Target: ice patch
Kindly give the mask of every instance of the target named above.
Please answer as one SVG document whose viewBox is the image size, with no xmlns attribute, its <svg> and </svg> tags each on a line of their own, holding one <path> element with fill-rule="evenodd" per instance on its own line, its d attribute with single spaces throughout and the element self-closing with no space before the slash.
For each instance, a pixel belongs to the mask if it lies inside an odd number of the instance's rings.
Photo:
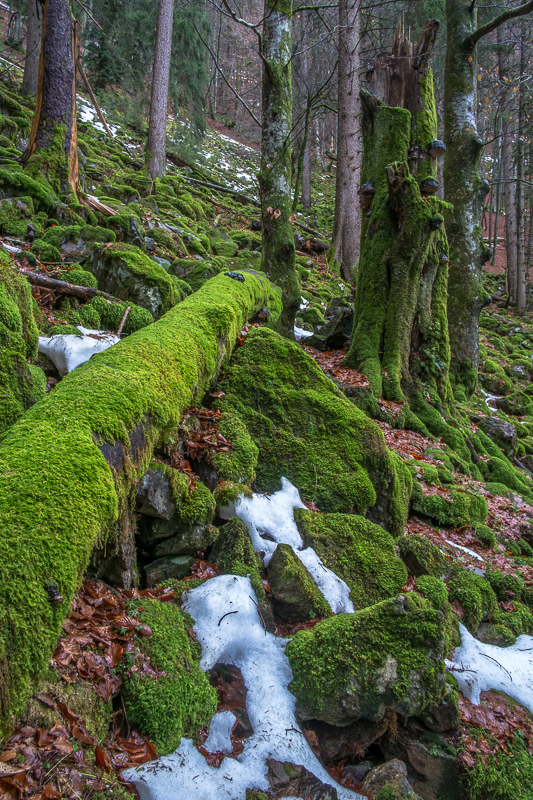
<svg viewBox="0 0 533 800">
<path fill-rule="evenodd" d="M 519 636 L 514 645 L 504 648 L 483 643 L 473 637 L 464 626 L 460 624 L 461 646 L 455 650 L 453 659 L 446 661 L 446 666 L 454 675 L 464 696 L 477 706 L 480 702 L 480 693 L 492 689 L 504 692 L 533 712 L 533 637 L 526 635 Z"/>
<path fill-rule="evenodd" d="M 294 334 L 296 341 L 300 341 L 302 338 L 306 338 L 312 336 L 314 332 L 310 331 L 306 331 L 302 329 L 295 325 L 294 328 Z"/>
<path fill-rule="evenodd" d="M 102 352 L 120 341 L 120 337 L 102 331 L 87 329 L 81 326 L 76 326 L 83 335 L 79 337 L 73 334 L 61 335 L 50 337 L 39 337 L 38 344 L 38 351 L 48 357 L 54 364 L 62 376 L 72 371 L 77 367 L 89 360 L 94 353 Z"/>
<path fill-rule="evenodd" d="M 142 800 L 165 800 L 183 798 L 190 800 L 245 800 L 247 787 L 265 791 L 268 787 L 266 759 L 271 758 L 304 766 L 325 784 L 335 786 L 340 800 L 362 800 L 362 796 L 335 783 L 313 753 L 295 720 L 295 698 L 286 688 L 292 679 L 292 672 L 284 651 L 287 641 L 265 631 L 259 616 L 253 590 L 248 578 L 226 575 L 211 579 L 188 594 L 185 609 L 195 620 L 194 628 L 202 648 L 201 668 L 207 670 L 219 663 L 232 664 L 240 668 L 247 688 L 247 711 L 254 734 L 244 741 L 244 751 L 236 758 L 225 758 L 219 768 L 209 767 L 190 740 L 183 739 L 175 753 L 124 773 L 124 778 L 134 783 Z"/>
<path fill-rule="evenodd" d="M 271 495 L 254 494 L 252 498 L 240 497 L 233 507 L 221 510 L 224 519 L 236 515 L 247 525 L 255 552 L 263 554 L 263 565 L 268 564 L 278 544 L 282 543 L 290 545 L 309 571 L 334 613 L 353 612 L 354 608 L 349 598 L 349 589 L 345 582 L 326 567 L 312 548 L 302 549 L 304 544 L 300 535 L 294 519 L 294 509 L 299 508 L 305 509 L 297 489 L 284 476 L 281 480 L 282 489 Z"/>
<path fill-rule="evenodd" d="M 465 552 L 479 560 L 484 562 L 484 560 L 479 554 L 472 550 L 466 547 L 457 544 L 450 540 L 443 540 L 448 544 Z"/>
<path fill-rule="evenodd" d="M 232 747 L 231 734 L 236 721 L 235 715 L 230 711 L 224 711 L 214 715 L 210 723 L 209 734 L 205 742 L 204 746 L 208 752 L 213 753 L 219 752 L 224 753 L 232 753 Z"/>
</svg>

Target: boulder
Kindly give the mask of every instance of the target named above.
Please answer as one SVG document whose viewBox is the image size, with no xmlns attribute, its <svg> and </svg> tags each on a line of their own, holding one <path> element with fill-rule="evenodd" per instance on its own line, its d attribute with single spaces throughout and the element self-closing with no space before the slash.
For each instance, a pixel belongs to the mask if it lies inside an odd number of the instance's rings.
<svg viewBox="0 0 533 800">
<path fill-rule="evenodd" d="M 338 308 L 333 318 L 320 328 L 319 332 L 308 338 L 306 344 L 310 345 L 321 351 L 332 349 L 338 349 L 343 347 L 349 343 L 353 326 L 354 311 L 352 306 Z"/>
<path fill-rule="evenodd" d="M 287 645 L 286 651 L 294 676 L 290 689 L 297 699 L 297 711 L 304 720 L 314 718 L 336 725 L 347 725 L 361 718 L 379 722 L 390 708 L 405 717 L 417 716 L 442 699 L 446 693 L 444 622 L 443 614 L 417 595 L 411 593 L 390 599 L 353 614 L 339 615 L 321 622 L 311 630 L 299 631 Z"/>
<path fill-rule="evenodd" d="M 512 459 L 515 457 L 517 444 L 517 432 L 515 426 L 508 422 L 500 419 L 495 416 L 482 418 L 479 423 L 479 427 L 505 454 L 508 458 Z"/>
<path fill-rule="evenodd" d="M 214 228 L 206 231 L 212 250 L 215 255 L 231 258 L 238 252 L 238 244 L 228 235 L 226 231 L 221 228 Z"/>
<path fill-rule="evenodd" d="M 304 622 L 318 616 L 323 617 L 331 615 L 331 610 L 327 602 L 315 583 L 311 575 L 289 544 L 278 544 L 268 566 L 268 572 L 272 593 L 274 612 L 277 617 L 283 620 Z"/>
<path fill-rule="evenodd" d="M 443 574 L 448 564 L 447 560 L 441 553 L 438 547 L 434 544 L 426 537 L 418 534 L 410 534 L 412 535 L 399 537 L 396 541 L 402 561 L 404 562 L 410 575 L 418 576 L 427 575 L 432 575 L 439 576 Z"/>
<path fill-rule="evenodd" d="M 192 554 L 196 552 L 212 545 L 218 536 L 218 530 L 214 525 L 206 524 L 207 525 L 184 526 L 176 535 L 161 542 L 155 548 L 155 555 L 159 557 L 170 555 L 175 555 Z"/>
<path fill-rule="evenodd" d="M 407 777 L 407 767 L 405 763 L 397 758 L 370 769 L 363 782 L 362 788 L 365 793 L 368 793 L 375 797 L 383 789 L 390 788 L 390 798 L 395 797 L 399 800 L 416 800 L 417 796 Z"/>
</svg>

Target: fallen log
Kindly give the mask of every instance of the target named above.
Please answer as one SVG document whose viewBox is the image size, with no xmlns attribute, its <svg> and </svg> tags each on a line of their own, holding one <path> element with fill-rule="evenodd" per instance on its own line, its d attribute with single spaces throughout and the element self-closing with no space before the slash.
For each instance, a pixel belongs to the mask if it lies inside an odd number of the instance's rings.
<svg viewBox="0 0 533 800">
<path fill-rule="evenodd" d="M 200 398 L 231 352 L 244 322 L 262 307 L 267 307 L 274 322 L 281 311 L 280 292 L 261 273 L 245 272 L 243 282 L 219 274 L 157 321 L 96 356 L 63 379 L 50 395 L 35 405 L 5 433 L 0 445 L 0 678 L 0 736 L 7 732 L 12 717 L 20 713 L 49 661 L 74 594 L 79 587 L 92 552 L 97 545 L 112 548 L 116 521 L 130 505 L 130 497 L 151 459 L 153 449 L 163 431 L 179 423 L 184 410 Z M 131 570 L 124 575 L 124 584 L 131 583 L 134 569 L 133 533 L 124 526 L 118 531 L 123 554 L 130 552 Z"/>
</svg>

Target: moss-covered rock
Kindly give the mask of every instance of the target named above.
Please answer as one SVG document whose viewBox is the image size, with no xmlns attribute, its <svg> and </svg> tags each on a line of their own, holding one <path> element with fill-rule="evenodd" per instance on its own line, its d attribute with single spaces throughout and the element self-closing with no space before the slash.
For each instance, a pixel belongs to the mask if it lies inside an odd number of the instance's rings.
<svg viewBox="0 0 533 800">
<path fill-rule="evenodd" d="M 397 540 L 397 544 L 401 558 L 407 567 L 409 574 L 414 576 L 431 575 L 441 576 L 444 572 L 447 566 L 447 562 L 437 546 L 424 536 L 416 534 L 412 534 L 408 536 L 402 536 Z"/>
<path fill-rule="evenodd" d="M 483 524 L 478 524 L 480 525 L 476 525 L 475 530 L 476 538 L 484 547 L 491 548 L 495 547 L 497 542 L 495 534 L 488 526 Z"/>
<path fill-rule="evenodd" d="M 279 489 L 281 476 L 287 477 L 298 489 L 304 499 L 313 500 L 324 511 L 366 514 L 374 521 L 378 521 L 394 535 L 403 531 L 411 485 L 411 476 L 400 460 L 386 449 L 382 433 L 377 425 L 351 404 L 299 346 L 264 328 L 257 328 L 248 333 L 244 347 L 239 348 L 220 386 L 227 396 L 218 403 L 223 410 L 233 411 L 245 424 L 259 451 L 257 470 L 257 485 L 261 491 L 273 492 Z"/>
<path fill-rule="evenodd" d="M 177 606 L 143 597 L 144 610 L 140 615 L 140 620 L 152 630 L 152 636 L 138 641 L 142 650 L 148 656 L 153 667 L 159 674 L 155 675 L 132 671 L 126 674 L 122 694 L 129 723 L 152 740 L 161 756 L 174 751 L 183 736 L 196 736 L 200 728 L 207 723 L 215 711 L 217 703 L 216 690 L 211 686 L 199 666 L 200 648 L 187 635 L 182 613 Z"/>
<path fill-rule="evenodd" d="M 443 657 L 445 653 L 443 615 L 418 595 L 412 593 L 394 598 L 353 614 L 340 615 L 319 623 L 311 630 L 298 632 L 288 644 L 286 650 L 294 677 L 289 687 L 297 699 L 297 711 L 304 718 L 316 718 L 332 724 L 347 724 L 360 718 L 381 720 L 389 707 L 406 717 L 418 714 L 444 696 L 446 683 Z"/>
<path fill-rule="evenodd" d="M 20 197 L 16 198 L 4 198 L 0 203 L 0 231 L 2 234 L 23 239 L 27 231 L 29 222 L 34 213 L 34 209 L 33 202 L 31 197 Z"/>
<path fill-rule="evenodd" d="M 254 551 L 250 536 L 245 524 L 237 517 L 231 519 L 219 529 L 219 535 L 212 549 L 210 557 L 217 565 L 223 573 L 237 575 L 245 577 L 249 576 L 252 586 L 259 600 L 264 600 L 265 592 L 260 575 L 260 569 L 261 563 Z"/>
<path fill-rule="evenodd" d="M 280 619 L 299 622 L 303 622 L 316 617 L 327 617 L 331 615 L 331 608 L 318 588 L 309 572 L 290 545 L 278 544 L 268 565 L 268 575 L 270 581 L 275 615 Z"/>
<path fill-rule="evenodd" d="M 105 330 L 117 331 L 120 324 L 129 305 L 130 309 L 122 330 L 123 334 L 127 335 L 143 328 L 152 323 L 154 319 L 150 311 L 145 308 L 126 302 L 110 303 L 104 298 L 98 296 L 91 299 L 88 305 L 83 307 L 79 312 L 81 316 L 85 313 L 83 309 L 90 308 L 94 310 L 98 315 L 100 321 L 99 324 Z"/>
<path fill-rule="evenodd" d="M 451 490 L 448 496 L 442 495 L 432 495 L 420 497 L 413 497 L 412 505 L 414 509 L 437 521 L 440 525 L 461 526 L 484 522 L 488 513 L 488 506 L 485 498 L 480 495 L 458 490 Z"/>
<path fill-rule="evenodd" d="M 233 239 L 229 236 L 225 230 L 217 227 L 213 229 L 207 229 L 207 236 L 211 245 L 212 250 L 215 255 L 231 258 L 237 253 L 238 246 Z"/>
<path fill-rule="evenodd" d="M 489 483 L 500 483 L 522 496 L 526 502 L 533 502 L 533 484 L 530 478 L 521 473 L 502 456 L 501 458 L 494 457 L 489 459 L 488 466 L 490 479 Z"/>
<path fill-rule="evenodd" d="M 459 567 L 455 567 L 448 582 L 449 602 L 458 601 L 464 610 L 463 624 L 474 634 L 482 621 L 494 615 L 498 608 L 496 596 L 488 580 L 474 573 Z"/>
<path fill-rule="evenodd" d="M 167 274 L 165 270 L 135 246 L 119 243 L 94 248 L 90 270 L 97 276 L 99 288 L 121 300 L 132 301 L 137 305 L 147 309 L 156 318 L 164 314 L 180 300 L 180 294 L 172 277 Z"/>
<path fill-rule="evenodd" d="M 356 609 L 360 609 L 396 595 L 401 589 L 407 578 L 407 572 L 403 564 L 396 555 L 392 536 L 379 526 L 360 516 L 343 514 L 319 514 L 297 508 L 294 514 L 297 525 L 307 547 L 313 547 L 325 565 L 346 582 L 350 590 L 350 598 Z"/>
<path fill-rule="evenodd" d="M 218 426 L 218 432 L 231 443 L 231 448 L 226 452 L 218 452 L 213 455 L 212 460 L 219 480 L 250 485 L 255 482 L 255 471 L 258 459 L 258 449 L 247 430 L 245 425 L 234 414 L 224 413 Z"/>
</svg>

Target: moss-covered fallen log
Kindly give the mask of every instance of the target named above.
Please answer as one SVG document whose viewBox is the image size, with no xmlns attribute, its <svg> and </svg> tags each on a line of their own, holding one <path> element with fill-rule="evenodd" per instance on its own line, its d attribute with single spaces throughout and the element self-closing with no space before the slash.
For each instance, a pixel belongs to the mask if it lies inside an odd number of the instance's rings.
<svg viewBox="0 0 533 800">
<path fill-rule="evenodd" d="M 49 659 L 94 547 L 108 541 L 121 511 L 128 505 L 128 496 L 149 463 L 154 445 L 163 431 L 179 422 L 183 410 L 200 397 L 232 349 L 242 325 L 259 307 L 268 306 L 273 321 L 281 314 L 280 294 L 262 274 L 248 272 L 243 283 L 220 274 L 160 319 L 87 362 L 65 378 L 48 397 L 36 404 L 0 440 L 0 732 L 6 732 L 12 716 L 20 712 Z M 54 603 L 56 591 L 65 599 Z"/>
</svg>

